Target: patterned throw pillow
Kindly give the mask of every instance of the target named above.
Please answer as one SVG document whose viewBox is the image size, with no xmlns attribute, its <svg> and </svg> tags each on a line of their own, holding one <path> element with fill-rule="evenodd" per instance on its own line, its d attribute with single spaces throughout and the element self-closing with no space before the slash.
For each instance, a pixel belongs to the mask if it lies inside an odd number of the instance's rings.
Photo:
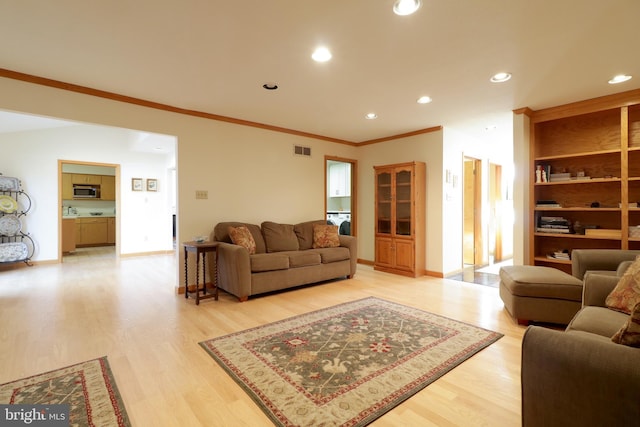
<svg viewBox="0 0 640 427">
<path fill-rule="evenodd" d="M 640 347 L 640 303 L 636 304 L 629 318 L 625 324 L 612 338 L 613 342 L 633 347 Z"/>
<path fill-rule="evenodd" d="M 640 256 L 638 256 L 625 272 L 612 292 L 606 298 L 605 303 L 607 307 L 615 310 L 630 314 L 635 305 L 640 302 Z"/>
<path fill-rule="evenodd" d="M 338 232 L 338 226 L 332 225 L 321 225 L 317 224 L 313 226 L 313 248 L 324 248 L 339 247 L 340 245 L 339 237 Z"/>
<path fill-rule="evenodd" d="M 248 250 L 249 254 L 256 254 L 256 244 L 254 239 L 251 233 L 247 227 L 243 226 L 234 227 L 230 226 L 228 230 L 229 235 L 233 243 L 244 247 Z"/>
</svg>

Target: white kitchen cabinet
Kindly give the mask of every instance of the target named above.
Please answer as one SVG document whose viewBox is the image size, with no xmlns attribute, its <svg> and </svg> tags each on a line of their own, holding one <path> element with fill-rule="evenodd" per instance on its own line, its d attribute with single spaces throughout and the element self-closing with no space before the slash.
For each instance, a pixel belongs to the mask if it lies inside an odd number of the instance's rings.
<svg viewBox="0 0 640 427">
<path fill-rule="evenodd" d="M 329 197 L 351 197 L 351 164 L 344 162 L 338 162 L 329 164 Z"/>
</svg>

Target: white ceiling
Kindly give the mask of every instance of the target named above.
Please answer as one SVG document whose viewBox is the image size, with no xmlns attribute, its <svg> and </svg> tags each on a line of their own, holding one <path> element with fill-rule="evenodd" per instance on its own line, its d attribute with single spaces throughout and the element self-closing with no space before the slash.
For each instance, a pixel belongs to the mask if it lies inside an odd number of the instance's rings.
<svg viewBox="0 0 640 427">
<path fill-rule="evenodd" d="M 79 1 L 0 0 L 0 68 L 16 71 L 171 105 L 356 142 L 360 142 L 442 125 L 490 139 L 511 138 L 511 110 L 526 106 L 537 109 L 623 91 L 640 88 L 640 58 L 636 44 L 640 38 L 640 0 L 424 0 L 421 9 L 412 16 L 402 17 L 392 14 L 393 0 L 242 0 L 145 0 Z M 328 46 L 334 57 L 329 63 L 314 63 L 309 56 L 319 43 Z M 614 87 L 606 80 L 619 73 L 633 74 L 636 78 Z M 488 81 L 499 70 L 514 73 L 510 81 L 498 85 Z M 419 106 L 415 100 L 423 94 L 433 97 L 433 103 Z M 267 91 L 261 87 L 266 82 L 277 82 L 279 90 Z M 378 113 L 378 120 L 364 120 L 367 112 Z M 497 133 L 486 133 L 487 125 L 498 125 Z"/>
</svg>

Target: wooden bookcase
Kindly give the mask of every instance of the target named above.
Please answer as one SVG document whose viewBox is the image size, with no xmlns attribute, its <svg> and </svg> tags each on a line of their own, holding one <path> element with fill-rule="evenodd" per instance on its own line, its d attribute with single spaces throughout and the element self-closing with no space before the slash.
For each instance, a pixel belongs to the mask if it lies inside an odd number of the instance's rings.
<svg viewBox="0 0 640 427">
<path fill-rule="evenodd" d="M 636 90 L 582 102 L 531 112 L 531 157 L 532 161 L 530 231 L 530 264 L 551 266 L 567 272 L 571 272 L 571 263 L 569 259 L 556 258 L 551 255 L 563 251 L 568 253 L 579 248 L 640 249 L 640 237 L 634 229 L 640 222 L 640 210 L 634 203 L 640 204 L 640 91 Z M 562 177 L 556 182 L 537 182 L 535 174 L 537 165 L 552 173 L 546 179 L 557 178 L 557 174 L 568 173 L 571 178 Z M 569 228 L 548 229 L 551 219 L 556 219 L 555 223 L 567 222 Z M 551 206 L 549 202 L 556 202 L 560 207 Z"/>
<path fill-rule="evenodd" d="M 379 166 L 374 167 L 375 173 L 375 215 L 376 219 L 375 240 L 375 258 L 374 269 L 413 277 L 417 277 L 425 274 L 425 229 L 426 225 L 425 206 L 426 182 L 426 164 L 422 162 L 407 163 Z"/>
</svg>

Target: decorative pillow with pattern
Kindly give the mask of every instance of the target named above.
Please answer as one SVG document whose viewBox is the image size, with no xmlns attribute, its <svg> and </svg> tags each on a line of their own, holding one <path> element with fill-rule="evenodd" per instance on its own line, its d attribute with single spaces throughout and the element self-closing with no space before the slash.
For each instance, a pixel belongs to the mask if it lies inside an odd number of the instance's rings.
<svg viewBox="0 0 640 427">
<path fill-rule="evenodd" d="M 324 248 L 339 247 L 340 245 L 338 230 L 338 226 L 332 225 L 319 225 L 317 224 L 313 226 L 313 248 Z"/>
<path fill-rule="evenodd" d="M 243 226 L 234 227 L 230 226 L 228 229 L 229 236 L 234 244 L 245 247 L 248 250 L 249 254 L 256 254 L 256 244 L 254 239 L 251 233 L 247 227 Z"/>
<path fill-rule="evenodd" d="M 625 324 L 612 338 L 613 342 L 633 347 L 640 347 L 640 303 L 636 304 L 629 318 Z"/>
<path fill-rule="evenodd" d="M 640 256 L 638 256 L 625 272 L 612 292 L 606 298 L 605 303 L 607 307 L 615 310 L 630 314 L 633 309 L 640 301 Z"/>
</svg>

